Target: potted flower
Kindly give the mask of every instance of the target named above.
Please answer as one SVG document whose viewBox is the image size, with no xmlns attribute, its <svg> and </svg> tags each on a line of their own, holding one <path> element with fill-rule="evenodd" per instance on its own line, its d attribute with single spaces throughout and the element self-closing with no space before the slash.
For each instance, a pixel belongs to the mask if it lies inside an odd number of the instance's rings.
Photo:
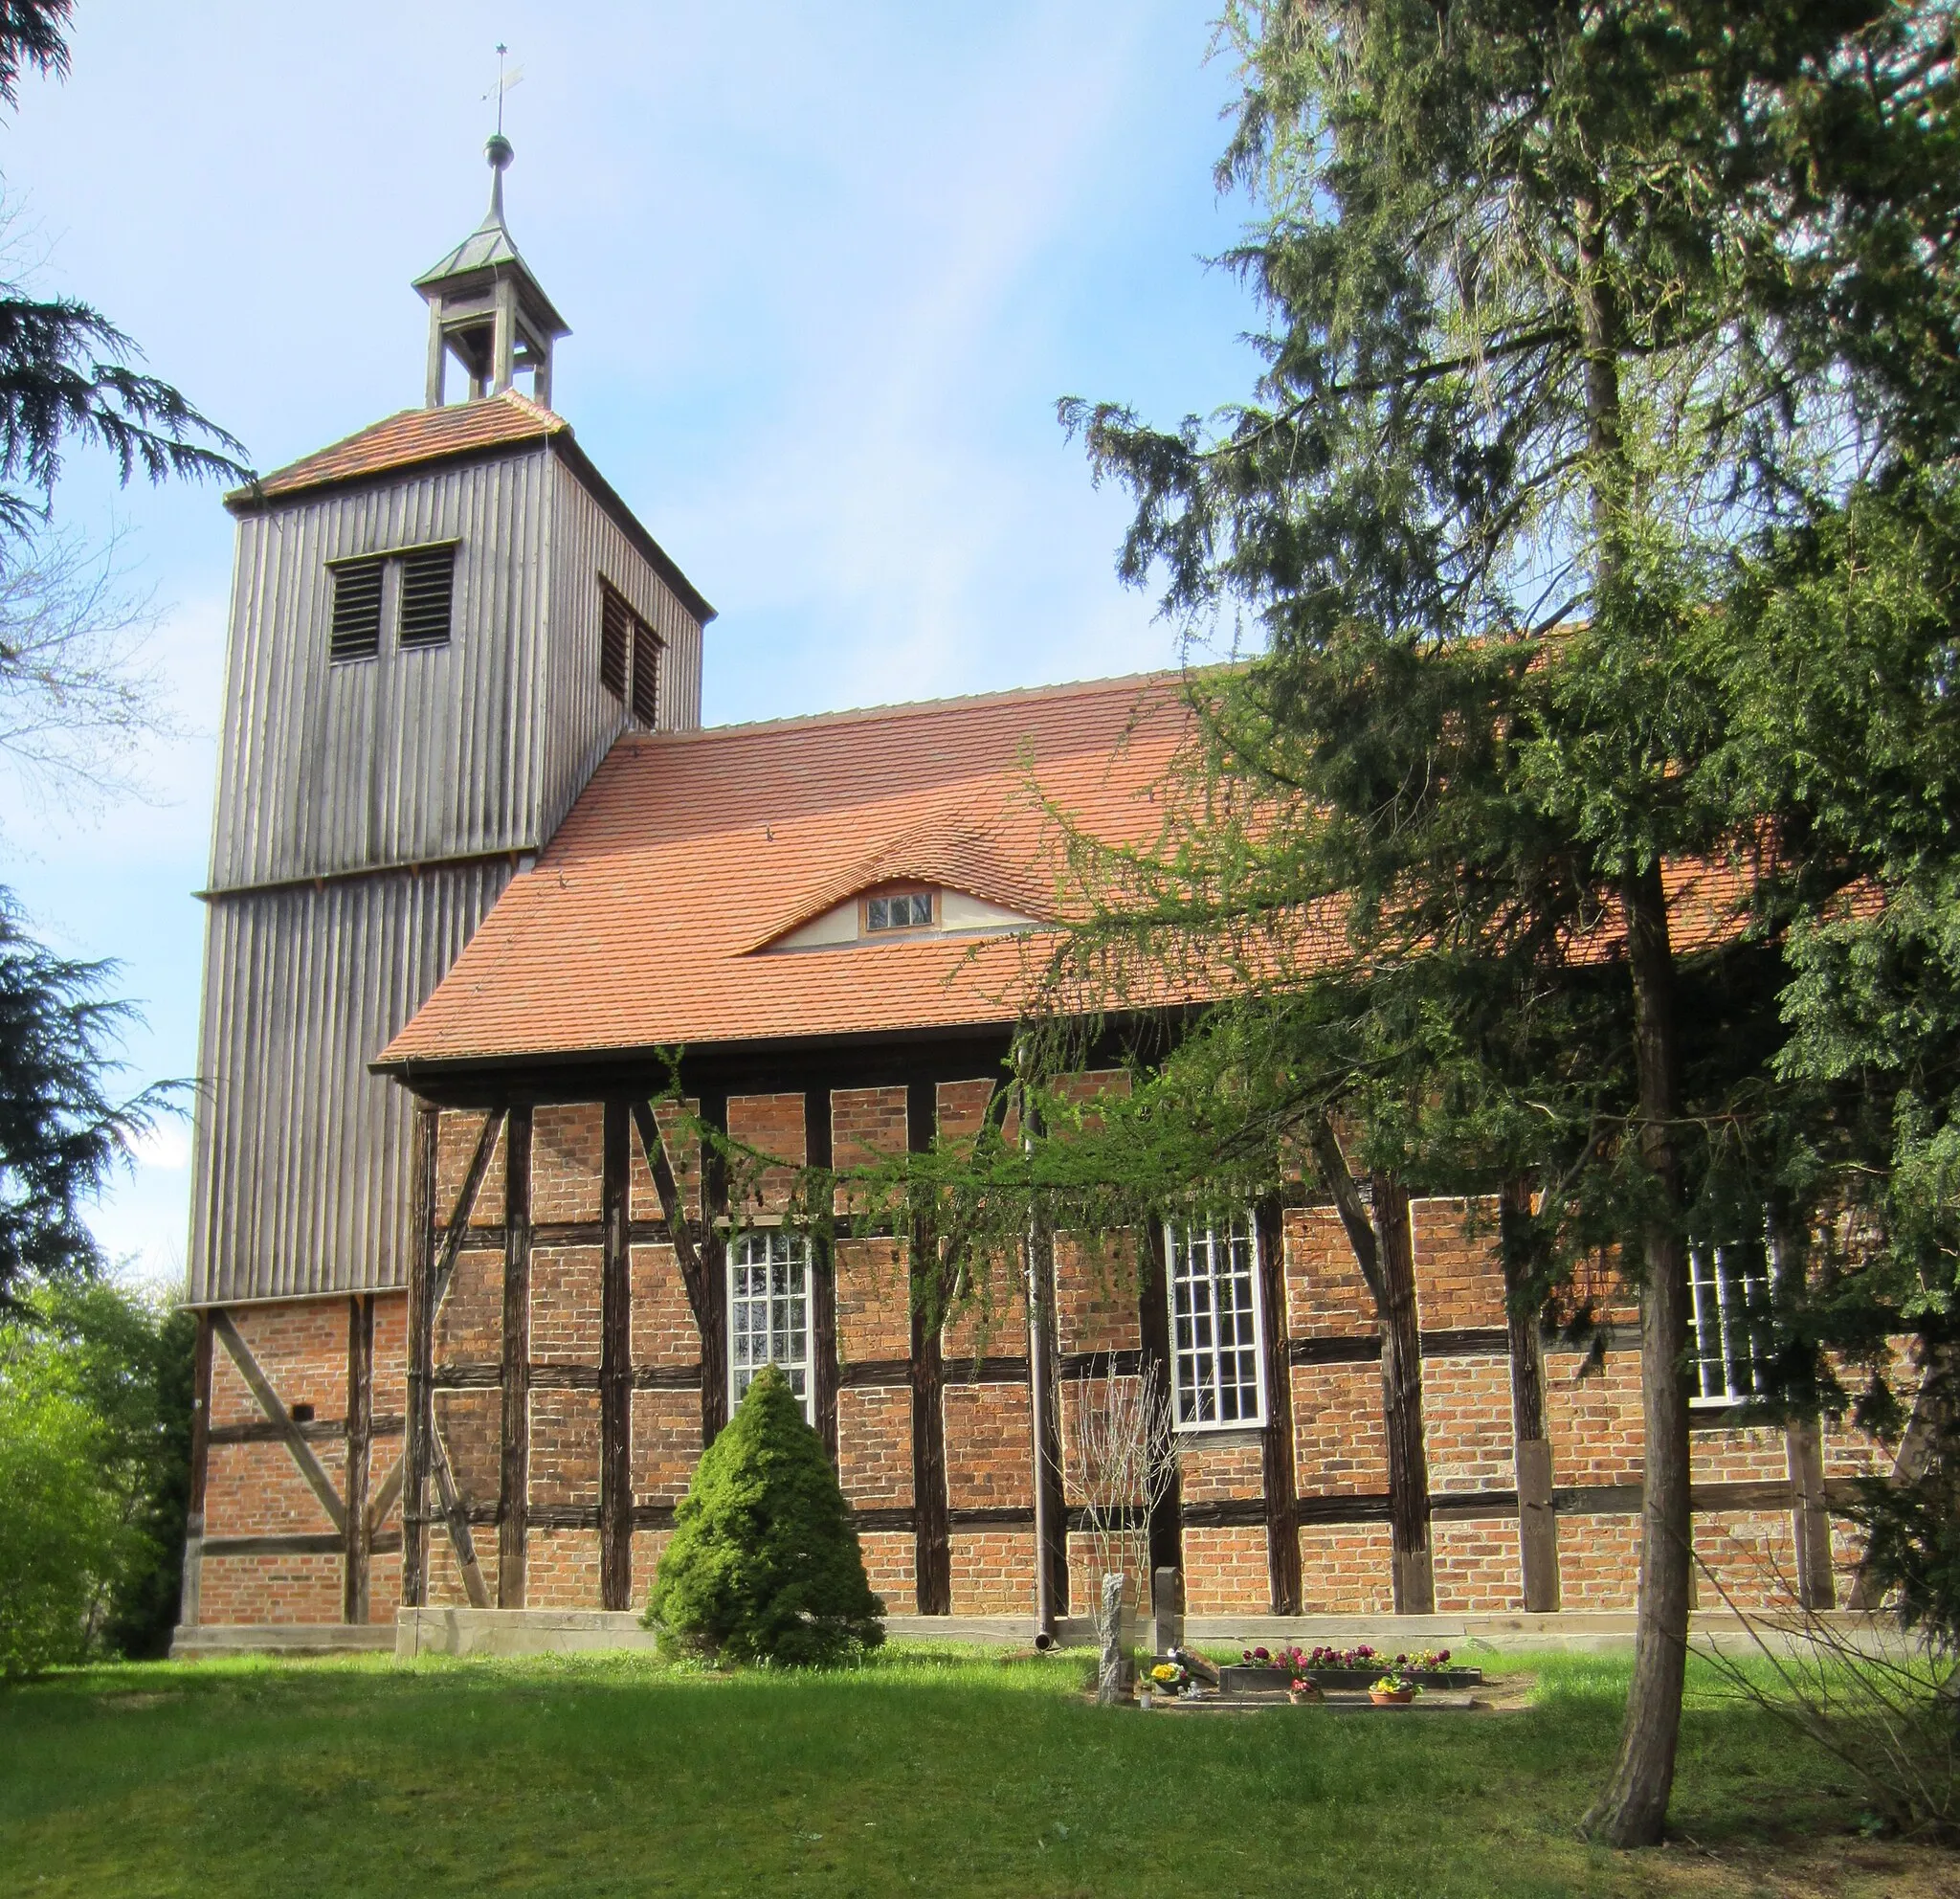
<svg viewBox="0 0 1960 1899">
<path fill-rule="evenodd" d="M 1186 1688 L 1190 1679 L 1188 1670 L 1179 1663 L 1166 1662 L 1153 1665 L 1143 1678 L 1140 1685 L 1142 1704 L 1147 1709 L 1151 1706 L 1155 1695 L 1160 1693 L 1174 1697 Z"/>
<path fill-rule="evenodd" d="M 1375 1681 L 1370 1690 L 1371 1703 L 1378 1706 L 1409 1705 L 1420 1690 L 1418 1685 L 1396 1669 L 1392 1669 Z"/>
<path fill-rule="evenodd" d="M 1289 1703 L 1296 1706 L 1325 1702 L 1325 1693 L 1310 1677 L 1301 1675 L 1292 1679 L 1288 1691 Z"/>
</svg>

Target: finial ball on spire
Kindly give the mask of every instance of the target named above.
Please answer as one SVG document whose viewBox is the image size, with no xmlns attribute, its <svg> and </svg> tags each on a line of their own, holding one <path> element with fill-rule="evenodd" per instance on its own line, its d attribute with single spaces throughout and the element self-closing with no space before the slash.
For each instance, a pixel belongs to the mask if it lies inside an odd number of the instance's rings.
<svg viewBox="0 0 1960 1899">
<path fill-rule="evenodd" d="M 514 145 L 501 131 L 493 134 L 486 143 L 485 151 L 487 160 L 492 168 L 500 174 L 509 167 L 514 157 Z"/>
</svg>

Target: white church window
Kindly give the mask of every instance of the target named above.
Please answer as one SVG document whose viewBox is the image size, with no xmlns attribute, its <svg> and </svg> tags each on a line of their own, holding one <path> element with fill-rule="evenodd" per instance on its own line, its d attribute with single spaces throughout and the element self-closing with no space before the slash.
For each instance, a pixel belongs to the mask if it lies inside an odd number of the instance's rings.
<svg viewBox="0 0 1960 1899">
<path fill-rule="evenodd" d="M 1727 1243 L 1694 1242 L 1689 1250 L 1694 1388 L 1690 1399 L 1696 1405 L 1720 1406 L 1746 1400 L 1765 1387 L 1764 1345 L 1771 1310 L 1771 1278 L 1768 1249 L 1762 1239 Z"/>
<path fill-rule="evenodd" d="M 1241 1216 L 1223 1223 L 1166 1227 L 1174 1422 L 1180 1430 L 1254 1427 L 1264 1422 L 1262 1343 L 1258 1283 L 1258 1250 L 1252 1220 Z"/>
<path fill-rule="evenodd" d="M 813 1407 L 811 1336 L 810 1252 L 807 1240 L 777 1228 L 742 1234 L 731 1249 L 729 1300 L 731 1403 L 738 1406 L 760 1367 L 771 1363 L 781 1366 L 809 1420 Z"/>
</svg>

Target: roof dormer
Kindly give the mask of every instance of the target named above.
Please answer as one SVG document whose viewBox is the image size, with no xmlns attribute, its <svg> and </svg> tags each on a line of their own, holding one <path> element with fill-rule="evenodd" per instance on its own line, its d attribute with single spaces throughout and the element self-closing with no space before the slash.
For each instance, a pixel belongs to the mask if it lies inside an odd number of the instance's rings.
<svg viewBox="0 0 1960 1899">
<path fill-rule="evenodd" d="M 909 882 L 871 887 L 834 905 L 804 924 L 757 947 L 773 951 L 838 948 L 860 944 L 983 934 L 1041 927 L 1041 919 L 960 889 Z"/>
</svg>

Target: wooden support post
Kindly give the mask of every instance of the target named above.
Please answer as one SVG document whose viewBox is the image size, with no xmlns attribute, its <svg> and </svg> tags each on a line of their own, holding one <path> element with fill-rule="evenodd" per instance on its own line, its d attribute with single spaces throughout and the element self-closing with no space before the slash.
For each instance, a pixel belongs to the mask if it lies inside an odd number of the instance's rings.
<svg viewBox="0 0 1960 1899">
<path fill-rule="evenodd" d="M 701 1250 L 702 1307 L 699 1316 L 702 1336 L 703 1448 L 713 1441 L 729 1416 L 728 1262 L 728 1177 L 724 1156 L 711 1145 L 704 1147 L 702 1162 L 702 1243 Z M 727 1095 L 720 1091 L 701 1097 L 700 1119 L 725 1138 L 727 1124 Z"/>
<path fill-rule="evenodd" d="M 630 1607 L 632 1595 L 631 1368 L 631 1294 L 628 1202 L 632 1108 L 625 1100 L 610 1099 L 603 1106 L 602 1170 L 602 1218 L 603 1224 L 600 1399 L 601 1416 L 600 1537 L 602 1608 L 617 1611 Z"/>
<path fill-rule="evenodd" d="M 835 1263 L 831 1234 L 824 1232 L 811 1235 L 813 1312 L 812 1340 L 815 1426 L 835 1464 L 838 1457 L 837 1416 L 838 1369 L 836 1340 Z M 827 1083 L 807 1090 L 805 1096 L 805 1144 L 807 1168 L 828 1170 L 833 1164 L 832 1091 Z"/>
<path fill-rule="evenodd" d="M 343 1614 L 345 1622 L 362 1626 L 369 1620 L 369 1551 L 371 1536 L 367 1517 L 372 1422 L 373 1303 L 370 1295 L 355 1295 L 349 1305 L 345 1490 L 345 1529 Z"/>
<path fill-rule="evenodd" d="M 1386 1449 L 1390 1479 L 1394 1605 L 1397 1615 L 1434 1614 L 1434 1583 L 1422 1401 L 1419 1323 L 1414 1270 L 1414 1242 L 1408 1192 L 1399 1178 L 1376 1173 L 1371 1179 L 1372 1217 L 1384 1293 L 1380 1314 Z"/>
<path fill-rule="evenodd" d="M 198 1312 L 193 1366 L 193 1387 L 189 1482 L 178 1621 L 187 1628 L 200 1625 L 202 1554 L 208 1469 L 213 1332 L 210 1310 Z"/>
<path fill-rule="evenodd" d="M 1066 1508 L 1060 1439 L 1054 1236 L 1043 1219 L 1035 1219 L 1027 1242 L 1027 1311 L 1029 1327 L 1036 1553 L 1036 1614 L 1039 1626 L 1052 1632 L 1057 1622 L 1070 1612 L 1070 1590 Z"/>
<path fill-rule="evenodd" d="M 439 1114 L 434 1103 L 416 1103 L 412 1181 L 408 1330 L 408 1402 L 405 1422 L 403 1531 L 401 1599 L 405 1607 L 420 1607 L 427 1601 L 428 1578 L 427 1499 L 432 1415 L 433 1330 L 432 1298 L 435 1257 L 435 1177 Z"/>
<path fill-rule="evenodd" d="M 1145 1246 L 1145 1276 L 1139 1291 L 1139 1327 L 1144 1367 L 1154 1372 L 1162 1391 L 1174 1401 L 1169 1338 L 1169 1315 L 1165 1229 L 1161 1219 L 1148 1223 Z M 1181 1475 L 1174 1473 L 1167 1489 L 1155 1505 L 1148 1528 L 1149 1560 L 1152 1571 L 1182 1571 L 1182 1535 Z"/>
<path fill-rule="evenodd" d="M 1819 1424 L 1814 1419 L 1798 1419 L 1786 1425 L 1786 1453 L 1793 1497 L 1793 1512 L 1798 1594 L 1801 1606 L 1813 1612 L 1836 1608 L 1836 1588 L 1832 1560 L 1832 1531 L 1827 1505 Z"/>
<path fill-rule="evenodd" d="M 1525 1609 L 1530 1613 L 1556 1613 L 1561 1600 L 1551 1448 L 1547 1436 L 1544 1395 L 1544 1365 L 1538 1310 L 1526 1303 L 1530 1281 L 1531 1191 L 1529 1182 L 1516 1177 L 1503 1183 L 1500 1203 L 1500 1251 L 1506 1300 L 1509 1366 L 1513 1419 L 1515 1477 L 1519 1508 L 1521 1575 Z"/>
<path fill-rule="evenodd" d="M 1299 1615 L 1303 1589 L 1296 1505 L 1296 1475 L 1291 1401 L 1291 1371 L 1288 1352 L 1282 1210 L 1276 1195 L 1262 1198 L 1255 1212 L 1268 1417 L 1262 1439 L 1262 1469 L 1268 1548 L 1270 1606 L 1274 1615 Z"/>
<path fill-rule="evenodd" d="M 908 1249 L 911 1334 L 910 1359 L 913 1401 L 913 1471 L 917 1612 L 926 1615 L 951 1614 L 949 1529 L 943 1399 L 944 1373 L 942 1336 L 947 1293 L 942 1264 L 941 1238 L 929 1218 L 914 1217 Z M 930 1081 L 913 1081 L 907 1086 L 907 1145 L 913 1154 L 929 1152 L 936 1129 L 936 1085 Z"/>
<path fill-rule="evenodd" d="M 506 1123 L 505 1239 L 502 1296 L 501 1463 L 500 1476 L 498 1603 L 502 1609 L 524 1607 L 528 1498 L 530 1275 L 532 1240 L 530 1212 L 532 1109 L 528 1103 L 512 1106 Z"/>
</svg>

